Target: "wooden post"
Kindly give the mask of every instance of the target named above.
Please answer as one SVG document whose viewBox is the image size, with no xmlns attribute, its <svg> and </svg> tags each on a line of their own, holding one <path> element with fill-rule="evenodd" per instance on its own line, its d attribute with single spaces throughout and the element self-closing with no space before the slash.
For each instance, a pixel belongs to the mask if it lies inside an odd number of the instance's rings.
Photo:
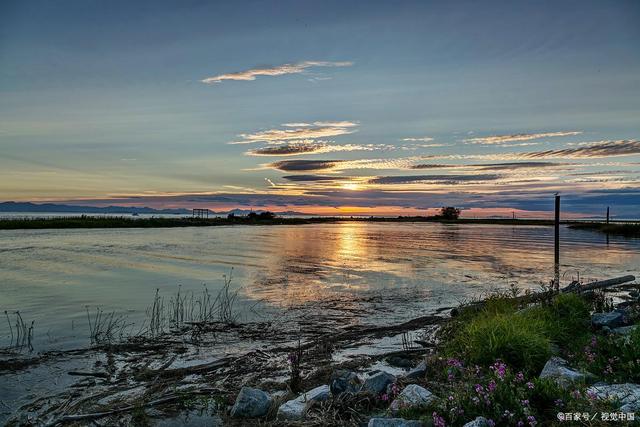
<svg viewBox="0 0 640 427">
<path fill-rule="evenodd" d="M 606 216 L 606 223 L 609 224 L 610 216 L 610 209 L 611 208 L 607 207 Z"/>
<path fill-rule="evenodd" d="M 554 286 L 556 290 L 559 289 L 560 274 L 559 270 L 560 260 L 560 202 L 560 196 L 556 194 L 555 199 L 555 214 L 554 253 Z"/>
</svg>

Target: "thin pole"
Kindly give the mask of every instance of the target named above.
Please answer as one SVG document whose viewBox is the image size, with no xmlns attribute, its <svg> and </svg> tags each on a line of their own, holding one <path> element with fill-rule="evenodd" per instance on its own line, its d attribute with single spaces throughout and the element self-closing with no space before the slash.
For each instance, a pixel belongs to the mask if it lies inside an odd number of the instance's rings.
<svg viewBox="0 0 640 427">
<path fill-rule="evenodd" d="M 610 216 L 610 209 L 607 205 L 606 218 L 606 223 L 609 224 Z"/>
<path fill-rule="evenodd" d="M 556 194 L 555 199 L 555 225 L 554 248 L 554 285 L 557 290 L 559 287 L 559 279 L 560 249 L 559 245 L 560 241 L 560 196 Z"/>
</svg>

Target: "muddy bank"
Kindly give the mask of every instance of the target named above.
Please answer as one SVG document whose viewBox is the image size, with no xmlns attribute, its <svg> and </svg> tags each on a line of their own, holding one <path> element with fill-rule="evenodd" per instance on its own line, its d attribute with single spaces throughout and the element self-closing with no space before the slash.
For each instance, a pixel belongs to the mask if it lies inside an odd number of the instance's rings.
<svg viewBox="0 0 640 427">
<path fill-rule="evenodd" d="M 380 368 L 397 373 L 405 372 L 414 364 L 414 360 L 435 346 L 434 331 L 444 320 L 448 307 L 437 313 L 390 325 L 369 325 L 350 322 L 347 313 L 334 317 L 329 309 L 311 316 L 307 310 L 301 318 L 287 318 L 266 322 L 233 323 L 217 322 L 190 322 L 156 337 L 133 337 L 122 342 L 98 345 L 78 350 L 45 352 L 36 356 L 22 355 L 4 356 L 0 362 L 0 374 L 7 390 L 2 393 L 4 418 L 8 425 L 172 425 L 165 423 L 210 422 L 218 419 L 232 425 L 239 422 L 226 414 L 242 386 L 249 384 L 266 389 L 283 398 L 291 394 L 292 358 L 295 354 L 300 387 L 308 388 L 324 382 L 335 369 L 348 368 L 363 373 Z M 20 384 L 22 393 L 16 392 Z"/>
</svg>

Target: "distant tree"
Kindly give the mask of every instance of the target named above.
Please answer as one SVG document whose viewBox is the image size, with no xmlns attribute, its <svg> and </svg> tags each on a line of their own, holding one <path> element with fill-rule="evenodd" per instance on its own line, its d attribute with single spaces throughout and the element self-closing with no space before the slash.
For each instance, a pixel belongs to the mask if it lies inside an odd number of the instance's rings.
<svg viewBox="0 0 640 427">
<path fill-rule="evenodd" d="M 231 212 L 233 213 L 229 213 L 227 217 L 228 220 L 235 220 L 235 213 Z"/>
<path fill-rule="evenodd" d="M 272 212 L 268 211 L 264 211 L 259 214 L 258 217 L 259 220 L 271 220 L 275 218 L 275 214 Z"/>
<path fill-rule="evenodd" d="M 459 218 L 461 211 L 460 209 L 453 207 L 442 207 L 440 211 L 440 217 L 447 220 L 455 220 Z"/>
</svg>

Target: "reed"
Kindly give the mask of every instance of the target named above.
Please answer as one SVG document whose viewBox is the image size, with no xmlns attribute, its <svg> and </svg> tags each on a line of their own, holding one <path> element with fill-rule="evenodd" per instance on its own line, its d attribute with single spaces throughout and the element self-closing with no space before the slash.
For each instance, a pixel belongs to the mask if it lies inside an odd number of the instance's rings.
<svg viewBox="0 0 640 427">
<path fill-rule="evenodd" d="M 159 294 L 161 290 L 157 289 L 152 303 L 146 311 L 146 318 L 140 334 L 156 337 L 172 330 L 181 330 L 186 326 L 219 323 L 228 325 L 237 323 L 240 313 L 236 307 L 238 291 L 232 289 L 233 268 L 228 275 L 223 275 L 223 286 L 214 296 L 205 283 L 200 292 L 184 291 L 180 284 L 174 295 L 170 296 L 166 303 L 164 297 Z"/>
<path fill-rule="evenodd" d="M 33 338 L 35 321 L 33 321 L 29 324 L 24 321 L 20 312 L 18 311 L 15 312 L 15 323 L 12 324 L 12 321 L 8 311 L 5 309 L 5 315 L 9 327 L 10 335 L 10 344 L 8 349 L 13 350 L 21 350 L 26 348 L 30 351 L 33 351 Z"/>
<path fill-rule="evenodd" d="M 86 309 L 89 326 L 91 343 L 99 345 L 112 343 L 124 340 L 128 336 L 127 329 L 134 324 L 128 323 L 126 315 L 118 314 L 114 311 L 106 314 L 100 307 L 96 307 L 95 313 L 92 317 L 88 305 Z"/>
</svg>

